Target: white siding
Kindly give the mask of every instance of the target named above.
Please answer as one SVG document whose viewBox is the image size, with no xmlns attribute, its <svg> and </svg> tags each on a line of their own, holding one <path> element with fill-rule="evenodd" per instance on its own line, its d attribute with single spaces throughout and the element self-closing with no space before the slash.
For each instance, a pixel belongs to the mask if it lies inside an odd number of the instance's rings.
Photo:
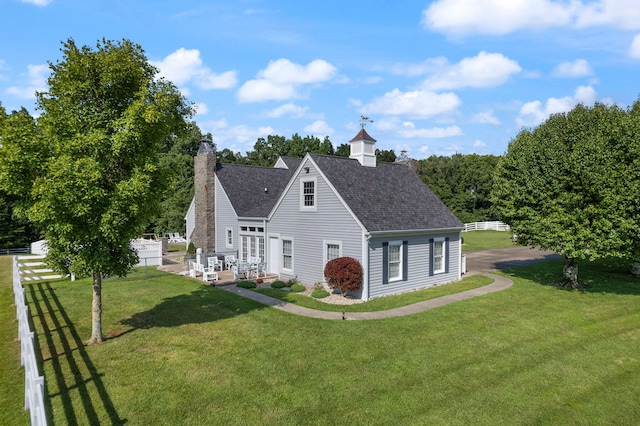
<svg viewBox="0 0 640 426">
<path fill-rule="evenodd" d="M 324 252 L 323 241 L 341 241 L 342 256 L 354 257 L 362 263 L 362 238 L 363 232 L 359 224 L 352 216 L 335 193 L 314 167 L 312 162 L 307 160 L 301 169 L 301 174 L 295 177 L 277 208 L 273 214 L 267 228 L 268 236 L 276 236 L 280 238 L 280 251 L 282 247 L 281 239 L 286 238 L 293 239 L 293 261 L 294 269 L 292 274 L 281 274 L 281 279 L 296 278 L 303 284 L 308 286 L 318 282 L 324 282 Z M 300 177 L 307 178 L 316 178 L 316 211 L 300 211 Z M 309 167 L 309 173 L 305 172 L 304 167 Z"/>
<path fill-rule="evenodd" d="M 216 179 L 215 201 L 216 233 L 216 252 L 221 253 L 237 251 L 238 247 L 238 218 L 220 182 Z M 233 248 L 227 248 L 226 239 L 226 227 L 232 228 L 233 232 Z"/>
<path fill-rule="evenodd" d="M 399 236 L 383 238 L 372 238 L 369 245 L 370 251 L 370 290 L 369 297 L 371 298 L 434 286 L 455 281 L 460 278 L 460 233 L 440 234 L 431 233 L 417 236 Z M 408 275 L 406 281 L 397 281 L 383 284 L 383 252 L 382 243 L 393 240 L 402 240 L 408 242 L 408 255 L 406 260 L 408 264 Z M 448 238 L 448 251 L 449 255 L 446 259 L 448 266 L 448 273 L 430 275 L 430 268 L 431 256 L 429 240 L 438 237 Z"/>
</svg>

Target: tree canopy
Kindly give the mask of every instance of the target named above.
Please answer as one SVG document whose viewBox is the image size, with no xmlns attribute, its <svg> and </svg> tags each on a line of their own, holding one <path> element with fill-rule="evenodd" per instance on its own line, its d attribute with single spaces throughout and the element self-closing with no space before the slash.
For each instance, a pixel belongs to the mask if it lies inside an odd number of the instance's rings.
<svg viewBox="0 0 640 426">
<path fill-rule="evenodd" d="M 9 125 L 5 123 L 0 154 L 0 187 L 9 193 L 21 196 L 19 211 L 41 230 L 48 243 L 48 263 L 61 272 L 92 275 L 94 292 L 92 342 L 101 342 L 101 279 L 103 275 L 125 275 L 136 261 L 136 256 L 130 245 L 130 240 L 140 235 L 153 217 L 158 214 L 160 195 L 169 185 L 167 172 L 159 164 L 159 154 L 167 138 L 183 131 L 186 117 L 192 115 L 191 106 L 172 83 L 156 78 L 158 70 L 149 64 L 141 47 L 128 40 L 98 42 L 95 50 L 87 46 L 79 47 L 70 39 L 62 43 L 62 59 L 49 65 L 52 72 L 48 80 L 48 91 L 37 93 L 37 108 L 43 112 L 37 121 L 24 112 L 8 117 Z"/>
<path fill-rule="evenodd" d="M 497 169 L 492 197 L 494 208 L 501 219 L 509 224 L 516 235 L 518 243 L 555 251 L 565 257 L 563 283 L 575 287 L 580 285 L 577 279 L 578 261 L 584 259 L 592 260 L 604 257 L 632 257 L 638 229 L 638 181 L 640 177 L 638 158 L 640 147 L 637 137 L 637 102 L 630 112 L 615 106 L 597 104 L 591 108 L 579 105 L 568 113 L 552 115 L 548 120 L 533 130 L 523 129 L 510 144 Z"/>
</svg>

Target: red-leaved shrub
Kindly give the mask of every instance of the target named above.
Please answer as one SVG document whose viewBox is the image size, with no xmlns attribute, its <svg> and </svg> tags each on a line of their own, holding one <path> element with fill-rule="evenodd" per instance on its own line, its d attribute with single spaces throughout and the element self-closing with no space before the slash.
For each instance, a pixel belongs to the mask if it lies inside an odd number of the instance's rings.
<svg viewBox="0 0 640 426">
<path fill-rule="evenodd" d="M 330 288 L 339 288 L 344 297 L 347 293 L 359 290 L 361 285 L 363 270 L 361 265 L 358 260 L 350 257 L 342 257 L 331 260 L 327 263 L 324 270 L 324 276 Z"/>
</svg>

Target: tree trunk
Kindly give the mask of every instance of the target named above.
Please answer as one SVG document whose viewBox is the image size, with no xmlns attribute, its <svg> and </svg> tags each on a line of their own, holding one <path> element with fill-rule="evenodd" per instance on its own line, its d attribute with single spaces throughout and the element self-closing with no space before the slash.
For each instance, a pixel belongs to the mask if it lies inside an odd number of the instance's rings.
<svg viewBox="0 0 640 426">
<path fill-rule="evenodd" d="M 637 259 L 633 259 L 631 265 L 631 269 L 630 271 L 633 277 L 640 278 L 640 258 L 635 258 Z"/>
<path fill-rule="evenodd" d="M 564 261 L 563 272 L 563 279 L 561 285 L 566 287 L 575 288 L 581 288 L 585 287 L 578 282 L 578 259 L 565 257 Z"/>
<path fill-rule="evenodd" d="M 103 343 L 102 331 L 101 312 L 102 314 L 101 303 L 102 277 L 100 273 L 93 273 L 93 290 L 92 313 L 92 335 L 87 344 Z"/>
</svg>

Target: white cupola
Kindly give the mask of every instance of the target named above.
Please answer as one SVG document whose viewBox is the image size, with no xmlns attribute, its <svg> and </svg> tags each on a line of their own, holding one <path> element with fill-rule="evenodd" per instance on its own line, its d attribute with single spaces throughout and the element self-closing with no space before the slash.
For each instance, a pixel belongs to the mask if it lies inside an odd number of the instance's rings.
<svg viewBox="0 0 640 426">
<path fill-rule="evenodd" d="M 365 131 L 364 126 L 355 137 L 350 142 L 350 157 L 358 160 L 362 166 L 371 167 L 376 167 L 376 161 L 375 148 L 374 146 L 376 141 Z"/>
</svg>

